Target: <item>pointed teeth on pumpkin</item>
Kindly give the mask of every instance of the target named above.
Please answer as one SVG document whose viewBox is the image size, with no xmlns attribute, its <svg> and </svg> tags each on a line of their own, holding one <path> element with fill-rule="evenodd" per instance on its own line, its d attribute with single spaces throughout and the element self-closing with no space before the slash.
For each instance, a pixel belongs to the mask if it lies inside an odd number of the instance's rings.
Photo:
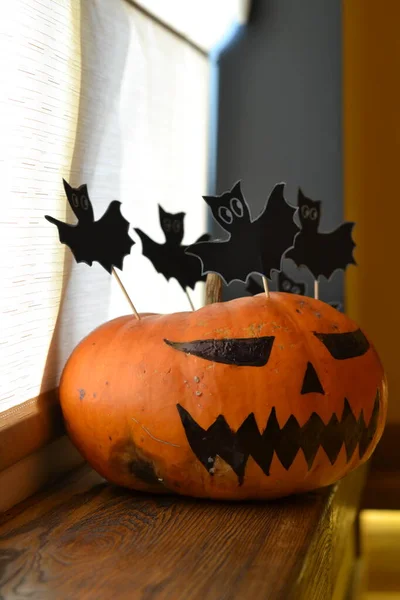
<svg viewBox="0 0 400 600">
<path fill-rule="evenodd" d="M 364 456 L 375 436 L 377 429 L 380 407 L 380 392 L 378 388 L 371 417 L 367 426 L 362 410 L 358 419 L 354 416 L 349 401 L 345 399 L 343 412 L 340 420 L 334 412 L 326 425 L 315 411 L 303 426 L 300 426 L 294 415 L 290 416 L 283 427 L 280 427 L 276 414 L 276 409 L 272 408 L 264 430 L 260 432 L 254 414 L 250 413 L 236 432 L 231 429 L 223 415 L 219 415 L 215 421 L 206 429 L 202 428 L 184 407 L 177 403 L 177 407 L 188 442 L 193 452 L 210 474 L 214 475 L 214 464 L 216 456 L 222 458 L 233 470 L 238 477 L 239 484 L 243 484 L 247 462 L 250 455 L 268 477 L 274 453 L 285 469 L 289 469 L 298 453 L 301 449 L 310 471 L 319 448 L 323 449 L 331 464 L 335 463 L 343 446 L 345 447 L 347 463 L 351 459 L 357 447 L 360 459 Z"/>
</svg>

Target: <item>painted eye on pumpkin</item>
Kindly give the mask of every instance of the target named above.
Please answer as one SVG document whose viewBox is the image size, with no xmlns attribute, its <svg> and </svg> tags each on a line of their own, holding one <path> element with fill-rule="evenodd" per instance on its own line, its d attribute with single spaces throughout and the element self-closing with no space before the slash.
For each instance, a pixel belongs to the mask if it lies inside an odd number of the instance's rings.
<svg viewBox="0 0 400 600">
<path fill-rule="evenodd" d="M 337 360 L 343 360 L 358 357 L 364 355 L 369 350 L 370 345 L 367 339 L 360 329 L 353 332 L 327 334 L 314 332 L 314 334 L 325 346 L 333 358 Z"/>
<path fill-rule="evenodd" d="M 176 350 L 183 352 L 187 354 L 196 356 L 209 361 L 238 366 L 253 366 L 258 367 L 266 365 L 269 359 L 275 336 L 266 336 L 257 338 L 210 339 L 195 340 L 186 342 L 175 342 L 165 339 L 164 342 Z"/>
</svg>

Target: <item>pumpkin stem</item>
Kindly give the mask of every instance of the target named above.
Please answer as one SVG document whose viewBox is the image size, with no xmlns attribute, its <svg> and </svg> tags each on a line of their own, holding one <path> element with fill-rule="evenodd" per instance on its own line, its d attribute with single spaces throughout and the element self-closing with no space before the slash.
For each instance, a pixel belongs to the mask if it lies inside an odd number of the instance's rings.
<svg viewBox="0 0 400 600">
<path fill-rule="evenodd" d="M 206 280 L 205 303 L 207 305 L 214 303 L 222 302 L 222 279 L 218 274 L 214 273 L 208 273 Z"/>
</svg>

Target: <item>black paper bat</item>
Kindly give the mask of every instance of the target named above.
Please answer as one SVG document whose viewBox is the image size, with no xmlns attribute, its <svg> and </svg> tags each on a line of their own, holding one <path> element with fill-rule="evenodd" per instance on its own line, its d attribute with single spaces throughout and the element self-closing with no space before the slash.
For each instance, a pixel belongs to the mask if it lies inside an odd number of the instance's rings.
<svg viewBox="0 0 400 600">
<path fill-rule="evenodd" d="M 298 197 L 299 214 L 302 228 L 295 240 L 294 247 L 286 254 L 286 258 L 291 258 L 298 267 L 304 266 L 308 268 L 316 280 L 321 275 L 329 279 L 337 268 L 344 270 L 351 264 L 356 265 L 353 255 L 355 244 L 352 238 L 352 231 L 355 223 L 349 222 L 344 223 L 335 230 L 329 233 L 318 233 L 321 214 L 321 202 L 308 199 L 299 188 Z"/>
<path fill-rule="evenodd" d="M 293 280 L 287 275 L 282 271 L 278 273 L 278 291 L 302 295 L 304 296 L 306 293 L 306 287 L 305 283 L 297 282 Z M 265 292 L 263 286 L 257 282 L 254 278 L 250 278 L 248 283 L 245 289 L 252 295 L 256 295 L 260 293 Z"/>
<path fill-rule="evenodd" d="M 279 184 L 274 187 L 262 213 L 256 220 L 252 221 L 248 204 L 242 195 L 240 181 L 229 191 L 219 196 L 202 196 L 210 207 L 215 219 L 224 230 L 229 233 L 229 239 L 225 241 L 218 240 L 193 244 L 187 249 L 187 253 L 201 258 L 203 274 L 213 272 L 219 274 L 226 284 L 236 280 L 245 282 L 251 273 L 256 273 L 270 278 L 273 270 L 280 270 L 282 255 L 292 246 L 294 237 L 299 230 L 293 219 L 296 209 L 287 204 L 283 196 L 284 184 Z"/>
<path fill-rule="evenodd" d="M 142 242 L 142 252 L 152 263 L 155 269 L 167 279 L 175 278 L 184 290 L 188 287 L 194 289 L 196 283 L 205 279 L 201 272 L 201 264 L 198 259 L 185 253 L 187 246 L 181 245 L 184 235 L 184 222 L 185 212 L 173 214 L 166 212 L 159 204 L 159 212 L 160 224 L 166 239 L 165 243 L 161 244 L 157 243 L 141 230 L 135 227 L 135 230 Z M 210 238 L 209 234 L 205 234 L 197 241 L 204 241 Z"/>
<path fill-rule="evenodd" d="M 99 262 L 110 274 L 114 265 L 122 270 L 124 257 L 130 253 L 132 246 L 135 242 L 128 236 L 129 223 L 122 215 L 120 208 L 121 204 L 119 201 L 112 201 L 107 210 L 99 220 L 95 222 L 93 208 L 88 193 L 87 185 L 82 185 L 78 188 L 72 187 L 63 179 L 64 187 L 68 201 L 79 222 L 75 225 L 70 225 L 45 214 L 45 217 L 49 222 L 56 225 L 58 229 L 60 242 L 69 246 L 77 263 L 83 262 L 91 266 L 94 261 Z"/>
<path fill-rule="evenodd" d="M 343 307 L 342 303 L 333 301 L 332 301 L 328 304 L 340 312 L 343 312 Z"/>
</svg>

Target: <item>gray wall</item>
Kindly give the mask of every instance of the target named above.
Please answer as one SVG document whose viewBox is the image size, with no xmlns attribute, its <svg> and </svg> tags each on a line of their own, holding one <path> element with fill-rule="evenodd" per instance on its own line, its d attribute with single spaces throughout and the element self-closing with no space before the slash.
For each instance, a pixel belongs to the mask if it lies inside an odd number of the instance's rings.
<svg viewBox="0 0 400 600">
<path fill-rule="evenodd" d="M 238 179 L 242 179 L 242 189 L 253 210 L 253 218 L 259 214 L 274 184 L 280 181 L 286 182 L 286 200 L 294 206 L 297 202 L 297 190 L 300 185 L 305 194 L 315 200 L 323 200 L 321 231 L 329 231 L 339 225 L 343 217 L 342 202 L 342 170 L 341 93 L 342 83 L 341 60 L 341 3 L 337 0 L 254 0 L 249 24 L 219 56 L 219 87 L 215 192 L 219 194 L 229 189 Z M 323 277 L 320 284 L 320 298 L 326 301 L 342 301 L 343 278 L 341 273 L 336 272 L 329 283 Z M 309 296 L 313 291 L 313 280 L 306 269 L 299 271 L 291 261 L 284 260 L 284 269 L 292 276 L 307 282 Z M 244 284 L 233 283 L 223 291 L 226 299 L 246 294 Z M 216 224 L 213 233 L 220 234 L 220 230 Z"/>
</svg>

